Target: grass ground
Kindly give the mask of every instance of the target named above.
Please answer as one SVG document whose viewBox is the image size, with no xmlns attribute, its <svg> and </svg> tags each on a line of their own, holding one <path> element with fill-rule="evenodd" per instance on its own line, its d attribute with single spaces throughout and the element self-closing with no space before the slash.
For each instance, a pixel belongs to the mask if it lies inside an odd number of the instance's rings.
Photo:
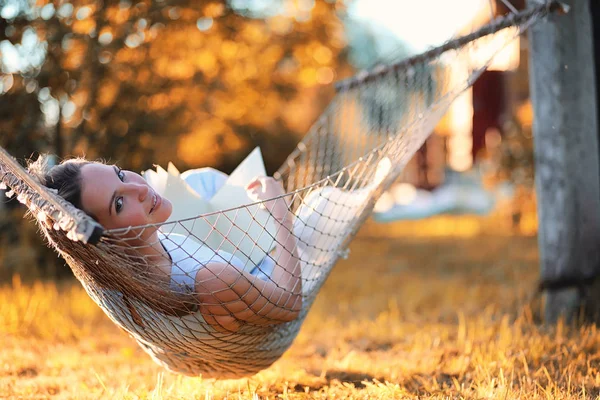
<svg viewBox="0 0 600 400">
<path fill-rule="evenodd" d="M 447 228 L 457 221 L 447 220 L 376 227 L 368 224 L 353 243 L 350 258 L 339 263 L 323 289 L 292 348 L 270 368 L 249 379 L 219 381 L 182 377 L 165 372 L 151 361 L 128 336 L 111 323 L 76 284 L 39 283 L 23 285 L 17 278 L 0 289 L 0 398 L 80 398 L 219 399 L 303 399 L 307 398 L 384 399 L 455 399 L 564 399 L 597 398 L 600 394 L 600 338 L 595 327 L 542 326 L 539 321 L 540 300 L 533 292 L 538 274 L 538 254 L 535 236 L 504 235 L 463 219 L 458 228 Z M 437 234 L 424 234 L 428 223 L 435 227 Z"/>
</svg>

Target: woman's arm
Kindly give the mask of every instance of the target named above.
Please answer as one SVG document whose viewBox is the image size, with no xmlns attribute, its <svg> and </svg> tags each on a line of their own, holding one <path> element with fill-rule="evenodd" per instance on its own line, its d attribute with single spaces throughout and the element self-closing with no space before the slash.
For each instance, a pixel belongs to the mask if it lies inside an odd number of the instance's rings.
<svg viewBox="0 0 600 400">
<path fill-rule="evenodd" d="M 200 269 L 196 276 L 196 293 L 204 319 L 217 330 L 235 332 L 245 322 L 257 325 L 273 325 L 294 320 L 298 315 L 301 309 L 302 301 L 300 293 L 294 293 L 279 286 L 274 282 L 261 280 L 228 264 L 214 262 L 207 264 L 204 268 Z"/>
<path fill-rule="evenodd" d="M 201 311 L 206 321 L 216 329 L 222 331 L 237 331 L 243 322 L 259 325 L 271 325 L 291 321 L 297 318 L 302 306 L 301 272 L 296 245 L 297 241 L 293 233 L 293 219 L 285 199 L 281 198 L 264 202 L 264 206 L 271 214 L 276 222 L 276 240 L 278 245 L 272 257 L 276 263 L 270 281 L 265 281 L 225 263 L 209 263 L 206 267 L 199 270 L 196 276 L 196 291 Z M 249 197 L 259 200 L 271 199 L 284 194 L 283 187 L 272 178 L 263 177 L 253 180 L 247 187 Z"/>
</svg>

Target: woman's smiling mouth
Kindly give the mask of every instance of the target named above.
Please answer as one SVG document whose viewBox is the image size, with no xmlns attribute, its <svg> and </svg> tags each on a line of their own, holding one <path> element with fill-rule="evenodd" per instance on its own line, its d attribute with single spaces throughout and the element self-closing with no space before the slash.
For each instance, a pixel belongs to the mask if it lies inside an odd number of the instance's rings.
<svg viewBox="0 0 600 400">
<path fill-rule="evenodd" d="M 161 200 L 160 196 L 155 192 L 153 190 L 153 201 L 152 206 L 149 212 L 149 214 L 151 214 L 160 206 Z"/>
</svg>

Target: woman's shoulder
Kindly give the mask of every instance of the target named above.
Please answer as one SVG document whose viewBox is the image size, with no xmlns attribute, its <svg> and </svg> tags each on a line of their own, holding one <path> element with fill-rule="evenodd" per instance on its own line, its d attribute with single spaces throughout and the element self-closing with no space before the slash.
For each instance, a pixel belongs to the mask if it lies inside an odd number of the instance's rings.
<svg viewBox="0 0 600 400">
<path fill-rule="evenodd" d="M 220 262 L 230 264 L 238 268 L 244 269 L 244 263 L 234 256 L 234 255 L 223 250 L 216 250 L 192 237 L 174 233 L 167 234 L 163 233 L 159 233 L 159 238 L 172 259 L 173 263 L 184 269 L 196 268 L 204 265 L 210 262 Z"/>
<path fill-rule="evenodd" d="M 193 239 L 188 236 L 177 233 L 171 233 L 163 232 L 159 230 L 157 233 L 160 241 L 165 245 L 168 243 L 176 244 L 177 245 L 181 245 L 188 241 L 191 243 L 193 242 Z"/>
<path fill-rule="evenodd" d="M 170 255 L 174 263 L 175 263 L 184 259 L 195 258 L 201 258 L 199 252 L 203 249 L 207 247 L 199 241 L 195 240 L 192 236 L 188 236 L 176 233 L 165 233 L 159 232 L 159 239 L 164 247 Z"/>
</svg>

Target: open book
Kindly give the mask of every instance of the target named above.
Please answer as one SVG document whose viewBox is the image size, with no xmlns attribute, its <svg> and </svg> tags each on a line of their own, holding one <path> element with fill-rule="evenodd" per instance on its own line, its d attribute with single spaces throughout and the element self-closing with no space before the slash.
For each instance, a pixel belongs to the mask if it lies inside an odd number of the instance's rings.
<svg viewBox="0 0 600 400">
<path fill-rule="evenodd" d="M 178 233 L 187 236 L 191 234 L 193 239 L 208 246 L 214 251 L 223 250 L 233 254 L 246 264 L 246 270 L 250 270 L 262 260 L 276 245 L 275 237 L 276 231 L 273 217 L 258 204 L 247 206 L 254 202 L 247 195 L 245 187 L 254 177 L 267 175 L 260 150 L 257 146 L 251 153 L 232 173 L 211 199 L 205 199 L 186 182 L 186 173 L 180 174 L 173 164 L 169 163 L 167 170 L 157 166 L 157 170 L 148 170 L 144 172 L 144 177 L 157 193 L 171 201 L 173 205 L 173 211 L 168 222 L 190 219 L 179 223 L 164 225 L 161 229 L 165 234 Z M 205 214 L 240 207 L 244 207 L 200 218 L 193 218 Z"/>
</svg>

